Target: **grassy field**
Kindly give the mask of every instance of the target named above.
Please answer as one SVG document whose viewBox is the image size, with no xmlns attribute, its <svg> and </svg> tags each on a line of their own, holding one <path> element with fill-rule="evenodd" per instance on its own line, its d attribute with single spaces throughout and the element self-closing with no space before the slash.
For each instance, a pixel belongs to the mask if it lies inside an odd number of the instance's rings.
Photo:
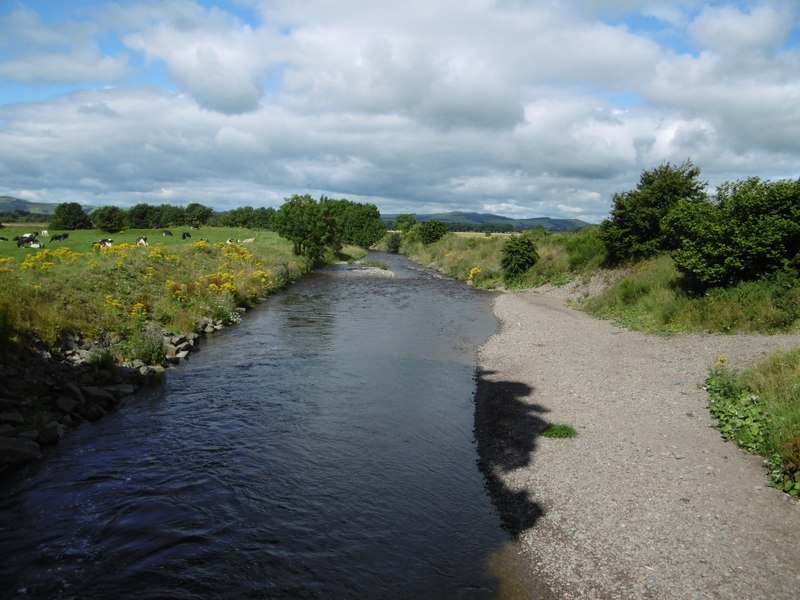
<svg viewBox="0 0 800 600">
<path fill-rule="evenodd" d="M 160 231 L 128 230 L 113 234 L 92 230 L 70 231 L 67 242 L 51 242 L 44 236 L 45 249 L 18 248 L 11 238 L 33 230 L 29 225 L 0 228 L 0 235 L 10 240 L 0 242 L 0 346 L 9 347 L 12 342 L 40 342 L 57 352 L 64 334 L 77 333 L 101 340 L 117 358 L 138 358 L 154 364 L 161 359 L 157 353 L 162 330 L 189 332 L 205 317 L 231 324 L 239 319 L 238 307 L 251 305 L 299 276 L 311 267 L 304 259 L 293 255 L 291 245 L 274 233 L 231 228 L 206 228 L 191 231 L 192 238 L 181 240 L 181 230 L 173 230 L 174 236 L 163 236 Z M 92 244 L 102 238 L 111 238 L 115 241 L 110 248 L 100 248 Z M 225 244 L 229 238 L 236 240 L 255 239 L 247 244 Z M 136 246 L 138 236 L 148 237 L 149 246 Z"/>
</svg>

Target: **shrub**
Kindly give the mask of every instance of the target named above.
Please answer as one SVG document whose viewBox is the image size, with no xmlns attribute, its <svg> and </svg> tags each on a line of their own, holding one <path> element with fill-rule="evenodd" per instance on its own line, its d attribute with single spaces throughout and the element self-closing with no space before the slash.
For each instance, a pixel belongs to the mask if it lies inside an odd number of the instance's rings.
<svg viewBox="0 0 800 600">
<path fill-rule="evenodd" d="M 601 237 L 606 247 L 608 263 L 613 264 L 650 257 L 664 250 L 674 250 L 676 240 L 662 231 L 662 222 L 679 200 L 684 199 L 691 202 L 706 200 L 705 184 L 697 180 L 701 171 L 688 160 L 677 167 L 667 163 L 652 170 L 643 172 L 636 190 L 614 195 L 610 219 L 603 222 L 601 229 Z"/>
<path fill-rule="evenodd" d="M 399 233 L 394 232 L 388 235 L 386 245 L 388 252 L 393 253 L 398 253 L 400 250 L 402 238 Z"/>
<path fill-rule="evenodd" d="M 534 242 L 529 236 L 523 235 L 514 235 L 507 240 L 503 246 L 502 251 L 501 266 L 505 280 L 510 282 L 517 280 L 536 264 L 539 258 Z"/>
<path fill-rule="evenodd" d="M 794 260 L 800 250 L 800 181 L 761 182 L 757 177 L 740 182 L 723 184 L 718 191 L 716 202 L 679 202 L 665 219 L 664 230 L 674 239 L 679 240 L 675 254 L 676 265 L 684 275 L 688 286 L 701 291 L 718 286 L 729 286 L 742 281 L 754 280 L 783 269 L 795 270 Z"/>
<path fill-rule="evenodd" d="M 447 226 L 444 222 L 437 220 L 431 220 L 419 225 L 419 237 L 423 244 L 430 244 L 439 240 L 449 232 Z"/>
</svg>

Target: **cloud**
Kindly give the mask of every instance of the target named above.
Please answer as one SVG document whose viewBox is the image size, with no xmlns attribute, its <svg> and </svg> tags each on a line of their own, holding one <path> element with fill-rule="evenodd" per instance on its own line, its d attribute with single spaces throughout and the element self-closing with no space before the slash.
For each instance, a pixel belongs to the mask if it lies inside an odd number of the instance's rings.
<svg viewBox="0 0 800 600">
<path fill-rule="evenodd" d="M 798 18 L 790 3 L 581 0 L 572 3 L 469 0 L 408 0 L 402 4 L 347 0 L 251 0 L 236 14 L 188 0 L 101 5 L 76 16 L 69 10 L 47 18 L 23 7 L 0 15 L 0 78 L 17 84 L 68 81 L 76 85 L 49 97 L 0 105 L 0 177 L 9 192 L 35 193 L 37 198 L 128 205 L 140 202 L 202 202 L 221 210 L 246 204 L 275 206 L 292 193 L 324 194 L 376 203 L 384 212 L 486 211 L 518 216 L 579 217 L 596 223 L 607 215 L 613 193 L 634 188 L 642 170 L 691 158 L 711 183 L 754 175 L 770 178 L 797 176 L 800 147 L 800 53 L 792 41 Z"/>
<path fill-rule="evenodd" d="M 255 110 L 263 94 L 263 84 L 269 52 L 262 44 L 262 40 L 250 27 L 216 10 L 205 11 L 196 8 L 177 12 L 162 12 L 155 23 L 123 38 L 127 46 L 142 53 L 151 61 L 163 61 L 171 78 L 184 90 L 191 94 L 203 108 L 224 113 L 235 114 Z"/>
</svg>

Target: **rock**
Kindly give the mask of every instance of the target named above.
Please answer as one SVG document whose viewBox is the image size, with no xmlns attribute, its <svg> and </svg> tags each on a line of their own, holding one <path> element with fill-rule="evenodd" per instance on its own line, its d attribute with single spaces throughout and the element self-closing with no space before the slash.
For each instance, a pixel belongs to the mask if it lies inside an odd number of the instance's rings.
<svg viewBox="0 0 800 600">
<path fill-rule="evenodd" d="M 24 438 L 16 438 L 0 437 L 0 464 L 5 465 L 13 465 L 20 464 L 41 458 L 41 450 L 39 444 L 32 440 Z"/>
<path fill-rule="evenodd" d="M 189 350 L 182 350 L 176 353 L 176 358 L 180 360 L 182 360 L 186 359 L 189 354 Z"/>
<path fill-rule="evenodd" d="M 57 421 L 51 421 L 38 428 L 39 437 L 38 440 L 40 444 L 55 444 L 63 437 L 65 430 L 65 426 Z"/>
<path fill-rule="evenodd" d="M 71 413 L 78 404 L 78 403 L 75 399 L 65 396 L 59 396 L 55 401 L 57 407 L 63 412 L 68 414 Z"/>
<path fill-rule="evenodd" d="M 133 394 L 136 390 L 135 386 L 131 384 L 114 384 L 116 385 L 107 386 L 102 388 L 112 394 L 115 398 L 119 399 Z"/>
<path fill-rule="evenodd" d="M 92 386 L 84 386 L 82 390 L 87 402 L 100 405 L 107 408 L 117 403 L 117 398 L 110 392 L 103 388 Z"/>
<path fill-rule="evenodd" d="M 0 422 L 19 424 L 24 423 L 24 418 L 19 412 L 15 411 L 6 412 L 0 413 Z"/>
<path fill-rule="evenodd" d="M 164 350 L 165 358 L 169 360 L 174 358 L 177 351 L 177 347 L 170 343 L 164 343 Z"/>
<path fill-rule="evenodd" d="M 73 382 L 68 382 L 66 387 L 70 392 L 75 400 L 79 403 L 83 404 L 86 401 L 83 393 L 77 384 Z"/>
<path fill-rule="evenodd" d="M 75 410 L 75 414 L 89 421 L 96 421 L 103 417 L 105 414 L 103 407 L 97 404 L 88 404 L 79 406 Z"/>
<path fill-rule="evenodd" d="M 9 424 L 0 424 L 0 436 L 16 436 L 17 431 L 16 428 Z"/>
<path fill-rule="evenodd" d="M 28 439 L 35 441 L 39 440 L 40 434 L 38 430 L 34 429 L 35 430 L 30 430 L 22 431 L 18 433 L 18 437 Z"/>
</svg>

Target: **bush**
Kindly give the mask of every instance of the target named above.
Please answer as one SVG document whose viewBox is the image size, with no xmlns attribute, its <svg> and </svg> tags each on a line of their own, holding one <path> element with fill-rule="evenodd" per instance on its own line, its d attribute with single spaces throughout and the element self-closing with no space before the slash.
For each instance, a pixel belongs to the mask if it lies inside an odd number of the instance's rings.
<svg viewBox="0 0 800 600">
<path fill-rule="evenodd" d="M 529 236 L 523 235 L 518 236 L 516 235 L 509 238 L 503 246 L 502 251 L 501 266 L 505 281 L 510 282 L 517 280 L 536 264 L 539 258 L 534 242 Z"/>
<path fill-rule="evenodd" d="M 614 195 L 611 218 L 603 222 L 601 229 L 601 237 L 606 247 L 608 261 L 611 265 L 650 257 L 662 251 L 675 249 L 676 239 L 662 231 L 662 222 L 676 204 L 682 199 L 691 202 L 706 200 L 705 183 L 698 181 L 700 170 L 689 161 L 677 166 L 667 163 L 650 171 L 644 171 L 635 190 Z"/>
<path fill-rule="evenodd" d="M 430 244 L 439 240 L 449 232 L 447 226 L 444 222 L 437 220 L 431 220 L 419 225 L 419 237 L 423 244 Z"/>
<path fill-rule="evenodd" d="M 401 243 L 402 239 L 400 234 L 395 232 L 388 235 L 386 245 L 388 252 L 393 253 L 397 253 L 400 251 Z"/>
<path fill-rule="evenodd" d="M 686 278 L 686 286 L 702 292 L 711 287 L 733 285 L 741 281 L 754 280 L 783 269 L 796 270 L 794 260 L 800 250 L 800 181 L 761 182 L 757 177 L 740 182 L 723 184 L 719 189 L 715 204 L 709 201 L 698 203 L 680 201 L 665 219 L 664 230 L 673 238 L 679 241 L 675 255 L 676 265 Z"/>
</svg>

